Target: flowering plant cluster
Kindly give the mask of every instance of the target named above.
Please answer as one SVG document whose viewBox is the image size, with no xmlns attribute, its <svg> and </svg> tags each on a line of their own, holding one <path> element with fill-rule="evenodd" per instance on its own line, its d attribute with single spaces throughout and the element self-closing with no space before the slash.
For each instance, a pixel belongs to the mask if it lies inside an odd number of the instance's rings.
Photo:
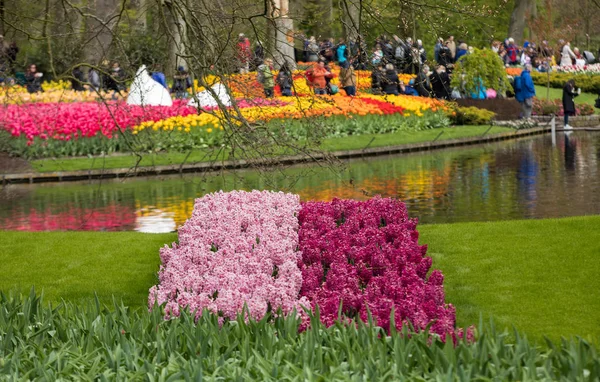
<svg viewBox="0 0 600 382">
<path fill-rule="evenodd" d="M 551 115 L 564 116 L 564 110 L 562 100 L 558 99 L 553 100 L 549 100 L 534 98 L 533 103 L 533 115 Z M 588 104 L 582 103 L 575 103 L 575 116 L 585 116 L 594 114 L 594 110 L 593 106 Z"/>
<path fill-rule="evenodd" d="M 596 75 L 600 74 L 600 64 L 592 64 L 590 65 L 583 65 L 561 66 L 552 66 L 552 70 L 559 73 L 585 74 L 592 75 Z"/>
<path fill-rule="evenodd" d="M 122 102 L 99 103 L 95 102 L 75 103 L 50 103 L 13 105 L 0 106 L 0 126 L 9 132 L 15 137 L 24 136 L 31 142 L 36 136 L 42 139 L 69 140 L 78 138 L 91 137 L 101 134 L 110 138 L 120 129 L 126 129 L 145 121 L 157 121 L 176 115 L 187 115 L 196 113 L 196 109 L 187 106 L 184 102 L 176 101 L 173 106 L 145 107 L 128 105 Z"/>
<path fill-rule="evenodd" d="M 262 191 L 235 191 L 227 193 L 219 192 L 197 199 L 192 216 L 179 231 L 179 244 L 163 248 L 160 253 L 162 263 L 159 274 L 160 284 L 151 288 L 149 298 L 149 306 L 166 303 L 165 312 L 167 317 L 178 316 L 181 308 L 186 306 L 199 317 L 205 308 L 224 318 L 234 319 L 247 306 L 247 316 L 260 319 L 270 310 L 277 311 L 280 307 L 285 314 L 302 309 L 298 304 L 308 302 L 298 298 L 303 278 L 297 264 L 300 260 L 298 249 L 298 224 L 297 215 L 300 209 L 299 195 Z"/>
<path fill-rule="evenodd" d="M 322 322 L 330 326 L 338 319 L 340 312 L 345 319 L 360 317 L 365 322 L 368 318 L 369 311 L 378 325 L 389 330 L 392 310 L 396 328 L 400 329 L 410 323 L 416 330 L 421 330 L 433 322 L 431 331 L 443 336 L 454 331 L 455 311 L 454 306 L 444 304 L 443 274 L 435 269 L 427 278 L 432 262 L 431 257 L 425 257 L 427 246 L 419 246 L 415 220 L 409 219 L 404 203 L 391 199 L 374 198 L 365 202 L 335 199 L 331 202 L 309 202 L 304 204 L 299 216 L 300 225 L 299 240 L 302 257 L 302 272 L 303 280 L 301 294 L 309 299 L 313 307 L 319 305 Z"/>
<path fill-rule="evenodd" d="M 262 191 L 219 193 L 197 199 L 192 216 L 179 231 L 179 243 L 161 250 L 160 284 L 150 288 L 149 307 L 164 303 L 165 318 L 177 317 L 183 307 L 188 307 L 199 318 L 204 308 L 216 313 L 223 319 L 231 319 L 242 312 L 256 319 L 279 309 L 285 314 L 319 306 L 321 322 L 330 327 L 340 318 L 347 323 L 352 319 L 368 320 L 370 313 L 377 324 L 387 330 L 411 326 L 419 331 L 431 325 L 430 331 L 444 338 L 448 333 L 454 338 L 462 333 L 455 330 L 455 308 L 445 302 L 442 272 L 435 270 L 428 275 L 433 260 L 425 256 L 427 247 L 418 245 L 417 221 L 409 218 L 404 203 L 391 199 L 375 198 L 365 202 L 335 199 L 331 202 L 308 202 L 301 205 L 297 195 Z"/>
</svg>

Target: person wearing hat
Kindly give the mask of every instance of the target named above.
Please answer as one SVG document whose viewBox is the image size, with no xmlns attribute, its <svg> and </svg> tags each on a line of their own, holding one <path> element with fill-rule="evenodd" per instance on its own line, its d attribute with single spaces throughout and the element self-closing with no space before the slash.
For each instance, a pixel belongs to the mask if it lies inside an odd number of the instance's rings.
<svg viewBox="0 0 600 382">
<path fill-rule="evenodd" d="M 250 43 L 249 39 L 244 35 L 245 34 L 240 32 L 237 45 L 237 54 L 240 65 L 240 73 L 245 74 L 243 73 L 248 73 L 250 61 L 252 54 Z"/>
<path fill-rule="evenodd" d="M 174 76 L 173 86 L 171 90 L 172 93 L 175 93 L 175 99 L 187 99 L 189 95 L 188 94 L 187 89 L 192 87 L 192 82 L 190 77 L 183 66 L 179 66 Z"/>
</svg>

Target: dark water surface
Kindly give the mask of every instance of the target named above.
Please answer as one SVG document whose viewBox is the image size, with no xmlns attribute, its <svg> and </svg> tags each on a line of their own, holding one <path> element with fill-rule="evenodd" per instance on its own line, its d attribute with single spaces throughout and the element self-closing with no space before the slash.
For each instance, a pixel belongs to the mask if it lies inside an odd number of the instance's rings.
<svg viewBox="0 0 600 382">
<path fill-rule="evenodd" d="M 567 136 L 559 134 L 554 148 L 549 135 L 514 141 L 397 156 L 392 156 L 348 161 L 345 170 L 301 166 L 280 172 L 263 174 L 243 170 L 235 174 L 174 176 L 158 178 L 30 185 L 11 185 L 0 189 L 0 230 L 89 230 L 161 232 L 176 230 L 191 215 L 195 198 L 212 191 L 240 189 L 283 189 L 299 193 L 303 200 L 330 200 L 335 197 L 365 199 L 374 194 L 398 198 L 406 202 L 411 216 L 419 218 L 421 223 L 435 223 L 557 217 L 593 214 L 600 214 L 600 133 L 577 133 Z"/>
</svg>

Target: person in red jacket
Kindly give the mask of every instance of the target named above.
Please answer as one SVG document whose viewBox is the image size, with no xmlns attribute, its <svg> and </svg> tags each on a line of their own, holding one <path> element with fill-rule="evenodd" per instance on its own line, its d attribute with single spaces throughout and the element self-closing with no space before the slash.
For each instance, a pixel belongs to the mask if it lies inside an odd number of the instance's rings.
<svg viewBox="0 0 600 382">
<path fill-rule="evenodd" d="M 327 70 L 323 61 L 319 61 L 316 65 L 309 69 L 307 74 L 307 78 L 310 78 L 310 83 L 313 88 L 316 95 L 322 95 L 327 94 L 327 83 L 326 78 L 331 78 L 333 77 L 332 73 Z"/>
<path fill-rule="evenodd" d="M 240 64 L 240 73 L 249 73 L 249 65 L 252 54 L 250 43 L 249 39 L 242 33 L 240 33 L 237 45 L 237 51 L 238 57 Z"/>
</svg>

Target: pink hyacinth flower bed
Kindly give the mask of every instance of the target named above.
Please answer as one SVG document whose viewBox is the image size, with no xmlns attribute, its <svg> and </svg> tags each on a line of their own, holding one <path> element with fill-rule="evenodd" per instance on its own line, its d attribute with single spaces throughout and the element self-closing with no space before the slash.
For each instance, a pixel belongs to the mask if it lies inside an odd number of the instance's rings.
<svg viewBox="0 0 600 382">
<path fill-rule="evenodd" d="M 455 340 L 463 332 L 455 329 L 455 308 L 445 302 L 442 273 L 437 270 L 430 271 L 432 260 L 425 256 L 427 247 L 418 245 L 417 220 L 409 219 L 405 204 L 393 199 L 379 197 L 366 201 L 340 200 L 300 203 L 297 195 L 260 191 L 235 192 L 210 194 L 196 200 L 193 215 L 179 231 L 179 243 L 161 250 L 160 284 L 150 289 L 149 306 L 164 304 L 165 318 L 177 317 L 185 306 L 198 317 L 205 308 L 223 318 L 233 319 L 247 306 L 247 315 L 258 320 L 269 312 L 281 309 L 284 314 L 319 308 L 321 322 L 329 327 L 340 319 L 347 324 L 354 319 L 368 320 L 370 313 L 376 324 L 389 332 L 392 312 L 396 330 L 409 326 L 419 331 L 430 325 L 430 331 L 445 340 L 447 333 Z M 300 328 L 306 328 L 309 322 L 303 322 Z"/>
<path fill-rule="evenodd" d="M 163 248 L 160 253 L 162 264 L 159 274 L 160 284 L 150 290 L 149 305 L 166 303 L 165 312 L 167 317 L 178 316 L 181 307 L 187 307 L 198 316 L 206 309 L 224 318 L 235 319 L 246 303 L 248 316 L 261 319 L 268 310 L 281 308 L 284 314 L 301 310 L 300 302 L 308 306 L 308 301 L 298 298 L 303 276 L 297 265 L 302 258 L 298 249 L 298 222 L 297 215 L 300 209 L 299 195 L 262 191 L 235 191 L 227 193 L 221 192 L 207 195 L 196 201 L 192 216 L 179 230 L 179 244 Z"/>
</svg>

